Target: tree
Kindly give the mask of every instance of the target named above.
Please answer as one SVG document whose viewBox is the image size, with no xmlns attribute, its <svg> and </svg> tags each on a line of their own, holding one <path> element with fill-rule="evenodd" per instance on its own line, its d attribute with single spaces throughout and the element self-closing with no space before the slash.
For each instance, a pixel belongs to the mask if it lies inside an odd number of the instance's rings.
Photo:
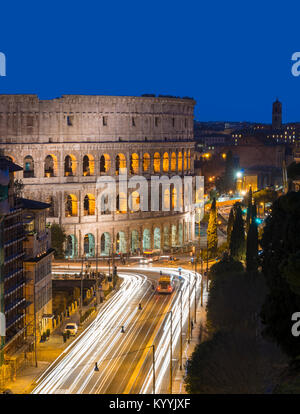
<svg viewBox="0 0 300 414">
<path fill-rule="evenodd" d="M 255 220 L 252 220 L 249 229 L 247 236 L 246 262 L 246 265 L 247 271 L 257 271 L 258 265 L 258 235 L 257 224 Z"/>
<path fill-rule="evenodd" d="M 230 240 L 233 227 L 234 221 L 234 208 L 232 207 L 230 211 L 230 212 L 227 225 L 227 241 L 228 247 L 230 244 Z"/>
<path fill-rule="evenodd" d="M 209 273 L 210 271 L 210 278 L 214 284 L 215 277 L 216 279 L 219 275 L 223 275 L 225 274 L 234 272 L 235 273 L 239 273 L 243 272 L 244 269 L 242 263 L 239 261 L 234 260 L 231 256 L 226 253 L 225 252 L 222 258 L 222 259 L 213 265 L 211 267 Z"/>
<path fill-rule="evenodd" d="M 64 229 L 59 225 L 55 223 L 54 222 L 51 226 L 51 241 L 52 247 L 55 251 L 54 255 L 56 259 L 60 259 L 64 258 L 64 243 L 66 239 L 66 235 Z"/>
<path fill-rule="evenodd" d="M 233 258 L 237 260 L 242 260 L 245 254 L 245 237 L 244 222 L 241 207 L 239 203 L 236 207 L 235 219 L 234 222 L 230 240 L 230 253 Z"/>
<path fill-rule="evenodd" d="M 266 298 L 261 314 L 264 325 L 264 334 L 270 337 L 274 340 L 281 346 L 282 350 L 292 357 L 296 357 L 300 354 L 299 347 L 299 338 L 295 337 L 291 334 L 291 329 L 292 323 L 291 318 L 292 314 L 300 311 L 300 300 L 299 287 L 300 283 L 299 262 L 300 240 L 299 236 L 300 230 L 300 193 L 290 192 L 276 200 L 272 206 L 272 211 L 270 215 L 266 220 L 261 245 L 264 252 L 262 264 L 262 271 L 269 289 L 269 293 Z"/>
<path fill-rule="evenodd" d="M 217 216 L 216 199 L 214 198 L 212 202 L 210 212 L 208 225 L 207 232 L 207 239 L 208 249 L 212 254 L 216 253 L 218 245 L 217 224 Z"/>
</svg>

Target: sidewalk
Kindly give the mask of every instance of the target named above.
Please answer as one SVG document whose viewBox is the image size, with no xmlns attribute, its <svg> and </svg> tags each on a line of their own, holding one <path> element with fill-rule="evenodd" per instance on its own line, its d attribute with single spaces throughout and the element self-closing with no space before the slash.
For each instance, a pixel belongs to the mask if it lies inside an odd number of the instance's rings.
<svg viewBox="0 0 300 414">
<path fill-rule="evenodd" d="M 186 362 L 191 356 L 196 346 L 200 341 L 200 329 L 201 323 L 204 328 L 206 321 L 206 306 L 208 293 L 205 289 L 203 296 L 203 307 L 201 307 L 199 299 L 196 314 L 197 324 L 194 323 L 194 327 L 192 332 L 192 336 L 189 345 L 187 341 L 183 344 L 183 353 L 182 360 L 183 366 L 180 372 L 179 365 L 174 375 L 172 390 L 173 394 L 186 394 L 184 379 L 186 374 L 185 367 Z"/>
<path fill-rule="evenodd" d="M 65 348 L 69 346 L 95 318 L 98 312 L 98 311 L 105 301 L 103 303 L 98 305 L 97 310 L 88 317 L 78 329 L 77 335 L 69 338 L 65 343 L 63 340 L 62 332 L 68 322 L 76 322 L 79 326 L 80 312 L 78 310 L 68 318 L 65 319 L 63 323 L 52 332 L 48 340 L 45 342 L 37 344 L 37 367 L 35 367 L 34 362 L 22 368 L 17 374 L 16 380 L 6 384 L 5 389 L 10 391 L 14 394 L 29 394 L 34 388 L 34 383 L 39 377 L 56 358 L 58 358 Z M 83 307 L 83 314 L 90 306 Z"/>
</svg>

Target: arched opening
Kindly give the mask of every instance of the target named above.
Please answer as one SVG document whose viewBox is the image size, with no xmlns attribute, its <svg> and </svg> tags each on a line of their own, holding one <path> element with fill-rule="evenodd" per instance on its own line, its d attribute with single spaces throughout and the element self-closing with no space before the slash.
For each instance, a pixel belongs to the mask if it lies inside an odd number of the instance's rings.
<svg viewBox="0 0 300 414">
<path fill-rule="evenodd" d="M 101 235 L 100 244 L 101 253 L 99 254 L 107 256 L 110 254 L 111 246 L 111 238 L 109 233 L 107 232 L 106 232 Z"/>
<path fill-rule="evenodd" d="M 75 235 L 73 233 L 72 235 L 68 235 L 66 241 L 66 247 L 65 254 L 66 258 L 73 258 L 78 256 L 78 248 L 77 239 Z"/>
<path fill-rule="evenodd" d="M 91 215 L 95 215 L 95 196 L 92 194 L 87 194 L 84 198 L 84 216 Z"/>
<path fill-rule="evenodd" d="M 132 253 L 136 253 L 139 248 L 139 239 L 138 232 L 137 230 L 133 230 L 131 233 L 131 249 Z"/>
<path fill-rule="evenodd" d="M 187 169 L 187 154 L 185 150 L 184 155 L 184 171 L 188 170 Z"/>
<path fill-rule="evenodd" d="M 159 227 L 156 227 L 154 230 L 154 249 L 160 249 L 161 247 L 161 232 Z"/>
<path fill-rule="evenodd" d="M 172 152 L 171 157 L 171 171 L 174 172 L 176 171 L 176 153 L 174 152 Z"/>
<path fill-rule="evenodd" d="M 127 168 L 126 167 L 126 158 L 124 154 L 120 153 L 116 156 L 116 158 L 115 163 L 116 161 L 115 167 L 116 175 L 119 175 L 121 169 Z"/>
<path fill-rule="evenodd" d="M 64 167 L 64 176 L 75 176 L 77 164 L 75 156 L 71 155 L 67 155 L 65 158 Z"/>
<path fill-rule="evenodd" d="M 105 173 L 109 171 L 110 169 L 111 164 L 110 157 L 108 154 L 103 154 L 100 158 L 100 173 Z"/>
<path fill-rule="evenodd" d="M 72 194 L 68 194 L 70 195 L 67 195 L 65 205 L 65 217 L 70 217 L 79 215 L 78 214 L 78 201 L 76 196 Z"/>
<path fill-rule="evenodd" d="M 57 157 L 51 154 L 46 156 L 44 164 L 44 176 L 48 178 L 49 177 L 53 177 L 57 175 Z"/>
<path fill-rule="evenodd" d="M 182 223 L 179 223 L 178 230 L 178 243 L 181 247 L 183 243 L 183 227 Z"/>
<path fill-rule="evenodd" d="M 165 211 L 169 211 L 170 209 L 170 193 L 169 189 L 165 189 L 164 192 L 163 204 L 164 208 L 163 210 Z"/>
<path fill-rule="evenodd" d="M 174 186 L 172 189 L 171 207 L 173 211 L 175 209 L 177 208 L 177 190 Z"/>
<path fill-rule="evenodd" d="M 154 171 L 155 173 L 159 173 L 160 171 L 160 154 L 157 152 L 154 153 L 153 165 Z"/>
<path fill-rule="evenodd" d="M 150 167 L 150 155 L 147 153 L 146 152 L 143 156 L 143 171 L 145 172 L 149 171 Z"/>
<path fill-rule="evenodd" d="M 134 190 L 131 194 L 131 211 L 139 211 L 140 209 L 140 197 L 139 192 L 135 191 Z"/>
<path fill-rule="evenodd" d="M 84 252 L 85 256 L 90 257 L 94 257 L 95 255 L 95 239 L 93 234 L 89 233 L 84 236 Z"/>
<path fill-rule="evenodd" d="M 127 249 L 126 248 L 126 242 L 125 233 L 122 231 L 121 231 L 117 233 L 116 238 L 116 252 L 119 253 L 126 253 Z"/>
<path fill-rule="evenodd" d="M 164 247 L 167 248 L 169 247 L 169 228 L 170 227 L 166 226 L 164 228 Z"/>
<path fill-rule="evenodd" d="M 108 200 L 108 195 L 106 194 L 107 195 L 102 195 L 101 198 L 101 214 L 111 214 L 110 205 L 109 207 Z"/>
<path fill-rule="evenodd" d="M 168 172 L 169 170 L 169 155 L 166 151 L 163 156 L 163 170 L 164 172 Z"/>
<path fill-rule="evenodd" d="M 182 171 L 182 152 L 180 152 L 182 151 L 178 152 L 178 171 Z"/>
<path fill-rule="evenodd" d="M 83 160 L 83 176 L 90 176 L 94 175 L 94 158 L 92 155 L 88 154 L 89 155 L 84 155 Z"/>
<path fill-rule="evenodd" d="M 188 170 L 192 169 L 191 168 L 191 153 L 189 149 L 188 154 Z"/>
<path fill-rule="evenodd" d="M 171 244 L 173 248 L 174 246 L 175 248 L 176 244 L 177 228 L 176 225 L 172 224 L 174 225 L 171 225 Z"/>
<path fill-rule="evenodd" d="M 24 178 L 33 178 L 34 176 L 34 162 L 32 157 L 30 156 L 26 156 L 24 159 L 23 177 Z"/>
<path fill-rule="evenodd" d="M 143 250 L 147 250 L 151 249 L 150 231 L 149 229 L 148 229 L 144 229 L 143 234 Z"/>
<path fill-rule="evenodd" d="M 139 172 L 139 158 L 138 154 L 134 153 L 132 153 L 130 159 L 130 173 L 133 174 L 138 174 Z"/>
<path fill-rule="evenodd" d="M 124 192 L 121 192 L 117 195 L 116 200 L 116 212 L 119 213 L 126 213 L 127 211 L 127 200 L 126 196 Z"/>
</svg>

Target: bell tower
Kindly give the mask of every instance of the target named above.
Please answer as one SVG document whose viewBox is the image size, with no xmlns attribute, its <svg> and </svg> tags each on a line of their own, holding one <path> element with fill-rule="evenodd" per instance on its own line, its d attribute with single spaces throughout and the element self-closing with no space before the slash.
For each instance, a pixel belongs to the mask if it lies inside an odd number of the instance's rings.
<svg viewBox="0 0 300 414">
<path fill-rule="evenodd" d="M 279 100 L 277 98 L 275 102 L 273 102 L 272 117 L 272 129 L 280 129 L 282 126 L 282 106 L 281 102 L 277 101 Z"/>
</svg>

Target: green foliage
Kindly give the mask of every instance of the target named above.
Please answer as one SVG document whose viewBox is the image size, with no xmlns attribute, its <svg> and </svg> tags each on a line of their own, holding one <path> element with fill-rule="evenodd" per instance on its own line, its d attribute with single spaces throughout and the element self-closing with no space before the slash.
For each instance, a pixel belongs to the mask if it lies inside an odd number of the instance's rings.
<svg viewBox="0 0 300 414">
<path fill-rule="evenodd" d="M 264 333 L 276 341 L 289 356 L 294 357 L 300 354 L 299 349 L 299 338 L 295 337 L 291 334 L 291 315 L 300 310 L 299 280 L 300 278 L 299 267 L 300 235 L 300 193 L 291 192 L 277 199 L 273 204 L 271 216 L 267 218 L 261 243 L 264 252 L 262 266 L 262 270 L 269 288 L 269 293 L 264 304 L 261 315 L 265 326 Z"/>
<path fill-rule="evenodd" d="M 51 238 L 52 248 L 56 250 L 55 251 L 54 255 L 56 259 L 63 259 L 64 257 L 64 243 L 66 239 L 66 235 L 64 229 L 59 225 L 55 223 L 51 225 Z"/>
<path fill-rule="evenodd" d="M 226 192 L 228 192 L 235 189 L 235 165 L 232 152 L 233 151 L 229 150 L 226 155 L 226 160 L 224 176 L 224 188 Z"/>
<path fill-rule="evenodd" d="M 241 207 L 239 204 L 236 206 L 236 210 L 235 217 L 233 227 L 231 234 L 230 243 L 230 253 L 233 258 L 237 260 L 240 260 L 244 258 L 245 252 L 245 237 L 244 222 Z"/>
<path fill-rule="evenodd" d="M 209 251 L 213 254 L 216 253 L 218 245 L 217 224 L 217 215 L 216 200 L 214 197 L 211 207 L 208 225 L 207 232 L 208 247 Z"/>
<path fill-rule="evenodd" d="M 255 220 L 251 222 L 247 236 L 247 240 L 246 261 L 246 265 L 247 271 L 256 271 L 258 267 L 258 234 L 257 225 L 255 221 Z"/>
<path fill-rule="evenodd" d="M 210 267 L 210 277 L 212 281 L 217 277 L 224 274 L 232 273 L 239 273 L 243 272 L 244 268 L 241 262 L 234 259 L 232 257 L 225 253 L 220 261 Z"/>
<path fill-rule="evenodd" d="M 250 187 L 248 195 L 248 201 L 246 221 L 246 233 L 248 233 L 250 226 L 250 225 L 252 221 L 252 213 L 253 215 L 252 203 L 253 199 L 252 194 L 252 188 Z"/>
<path fill-rule="evenodd" d="M 259 191 L 253 193 L 253 197 L 255 202 L 258 203 L 262 202 L 264 203 L 273 202 L 277 199 L 278 195 L 278 193 L 274 190 L 266 188 Z"/>
</svg>

